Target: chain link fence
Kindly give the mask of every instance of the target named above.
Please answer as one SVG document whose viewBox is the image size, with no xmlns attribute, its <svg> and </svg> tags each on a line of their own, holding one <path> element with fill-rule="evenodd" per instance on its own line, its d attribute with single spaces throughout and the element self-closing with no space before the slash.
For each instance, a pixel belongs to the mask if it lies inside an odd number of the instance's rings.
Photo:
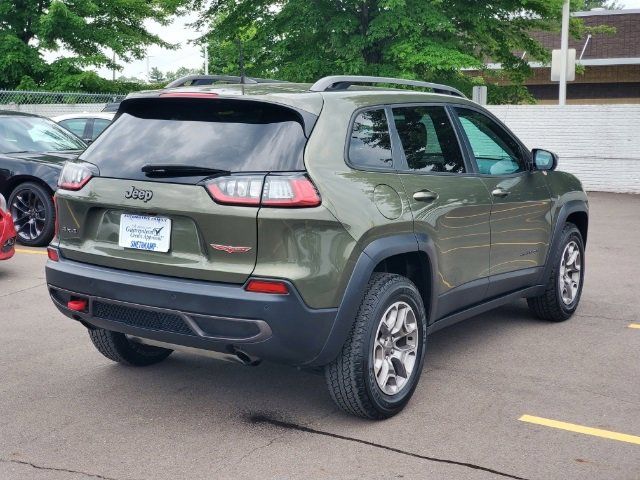
<svg viewBox="0 0 640 480">
<path fill-rule="evenodd" d="M 48 117 L 73 113 L 92 112 L 100 112 L 107 104 L 121 101 L 126 95 L 114 94 L 102 94 L 59 92 L 20 91 L 8 90 L 0 90 L 0 110 L 6 110 L 37 114 Z"/>
</svg>

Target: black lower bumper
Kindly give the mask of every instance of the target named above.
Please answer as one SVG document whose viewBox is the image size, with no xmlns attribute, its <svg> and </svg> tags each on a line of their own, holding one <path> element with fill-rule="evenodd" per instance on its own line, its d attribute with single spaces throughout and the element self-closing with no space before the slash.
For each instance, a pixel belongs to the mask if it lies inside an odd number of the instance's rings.
<svg viewBox="0 0 640 480">
<path fill-rule="evenodd" d="M 46 276 L 51 298 L 62 313 L 88 325 L 167 343 L 226 353 L 238 350 L 259 358 L 294 365 L 306 364 L 318 357 L 330 334 L 337 314 L 337 309 L 309 309 L 291 283 L 289 295 L 274 295 L 246 292 L 242 286 L 174 278 L 100 267 L 60 258 L 59 262 L 47 261 Z M 68 309 L 69 300 L 86 300 L 87 308 L 80 312 Z"/>
</svg>

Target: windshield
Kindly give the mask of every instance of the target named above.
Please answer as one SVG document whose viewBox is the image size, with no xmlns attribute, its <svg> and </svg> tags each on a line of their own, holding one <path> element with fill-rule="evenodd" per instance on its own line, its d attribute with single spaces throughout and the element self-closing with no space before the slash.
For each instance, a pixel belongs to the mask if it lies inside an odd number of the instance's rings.
<svg viewBox="0 0 640 480">
<path fill-rule="evenodd" d="M 152 99 L 128 105 L 107 131 L 96 140 L 83 154 L 80 158 L 98 166 L 103 177 L 109 177 L 156 181 L 162 181 L 144 173 L 141 167 L 154 165 L 169 166 L 184 166 L 238 172 L 295 171 L 304 169 L 303 156 L 306 139 L 301 119 L 296 112 L 285 107 L 252 101 L 212 100 Z M 177 179 L 180 175 L 172 175 L 172 181 L 194 182 L 193 178 Z"/>
<path fill-rule="evenodd" d="M 43 152 L 82 150 L 87 147 L 81 140 L 53 122 L 44 118 L 23 116 L 0 116 L 0 152 L 4 153 Z"/>
</svg>

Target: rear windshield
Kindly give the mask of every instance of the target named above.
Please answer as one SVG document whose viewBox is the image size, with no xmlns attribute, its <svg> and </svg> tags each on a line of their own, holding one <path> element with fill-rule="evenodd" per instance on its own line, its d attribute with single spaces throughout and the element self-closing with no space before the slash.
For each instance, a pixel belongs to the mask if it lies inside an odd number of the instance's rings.
<svg viewBox="0 0 640 480">
<path fill-rule="evenodd" d="M 139 99 L 123 104 L 123 111 L 107 131 L 96 140 L 80 158 L 98 166 L 101 176 L 154 181 L 142 172 L 141 168 L 146 165 L 184 165 L 224 170 L 232 172 L 246 172 L 291 171 L 304 170 L 303 155 L 306 140 L 301 118 L 295 110 L 271 104 L 250 101 L 211 99 L 151 98 Z M 194 182 L 196 177 L 163 179 L 163 181 Z"/>
</svg>

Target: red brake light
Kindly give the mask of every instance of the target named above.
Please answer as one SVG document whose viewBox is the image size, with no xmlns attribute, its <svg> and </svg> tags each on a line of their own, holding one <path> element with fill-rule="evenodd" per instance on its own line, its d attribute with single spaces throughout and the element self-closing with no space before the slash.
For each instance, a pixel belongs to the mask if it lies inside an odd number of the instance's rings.
<svg viewBox="0 0 640 480">
<path fill-rule="evenodd" d="M 48 257 L 51 261 L 58 262 L 59 260 L 59 254 L 57 249 L 52 247 L 47 247 L 47 253 Z"/>
<path fill-rule="evenodd" d="M 215 201 L 222 204 L 246 206 L 255 206 L 291 208 L 318 207 L 321 203 L 321 199 L 315 187 L 309 178 L 303 174 L 287 175 L 235 175 L 215 178 L 206 184 L 207 189 Z"/>
<path fill-rule="evenodd" d="M 213 98 L 218 97 L 218 94 L 213 92 L 166 92 L 168 93 L 163 93 L 158 96 L 163 97 L 172 97 L 177 98 L 175 97 L 184 98 L 209 98 L 209 99 Z"/>
<path fill-rule="evenodd" d="M 81 189 L 93 178 L 94 174 L 88 167 L 81 163 L 66 162 L 58 180 L 58 187 L 63 190 L 77 191 Z"/>
<path fill-rule="evenodd" d="M 285 295 L 289 293 L 288 285 L 285 282 L 272 280 L 260 280 L 252 279 L 246 284 L 245 290 L 250 292 L 272 294 Z"/>
</svg>

